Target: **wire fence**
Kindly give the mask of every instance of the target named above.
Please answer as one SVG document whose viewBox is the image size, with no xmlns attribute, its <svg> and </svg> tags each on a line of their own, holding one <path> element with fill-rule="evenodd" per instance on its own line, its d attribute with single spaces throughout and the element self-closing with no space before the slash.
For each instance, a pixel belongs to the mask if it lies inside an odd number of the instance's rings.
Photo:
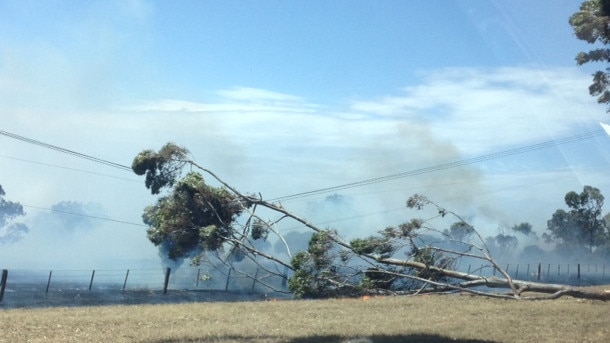
<svg viewBox="0 0 610 343">
<path fill-rule="evenodd" d="M 184 301 L 220 301 L 263 299 L 269 294 L 277 295 L 277 290 L 287 291 L 288 271 L 284 270 L 284 275 L 273 274 L 265 275 L 263 270 L 255 269 L 249 277 L 229 269 L 223 271 L 215 270 L 213 274 L 206 269 L 188 268 L 179 268 L 175 270 L 168 268 L 145 269 L 43 270 L 17 269 L 3 269 L 0 280 L 0 308 L 65 305 L 88 305 L 122 303 L 146 303 Z M 610 283 L 610 265 L 602 264 L 555 264 L 538 262 L 540 263 L 505 263 L 500 265 L 510 276 L 516 279 L 546 283 L 562 283 L 572 285 L 598 285 Z M 463 271 L 474 275 L 503 277 L 498 271 L 487 265 L 478 265 L 470 264 L 459 267 Z"/>
<path fill-rule="evenodd" d="M 229 270 L 221 272 L 215 270 L 213 275 L 205 269 L 185 268 L 173 269 L 151 268 L 153 269 L 93 270 L 55 270 L 3 269 L 0 281 L 0 308 L 50 306 L 92 305 L 122 303 L 122 304 L 197 301 L 222 301 L 262 299 L 268 294 L 275 294 L 277 289 L 286 288 L 287 276 L 267 275 L 258 270 L 253 271 L 254 278 Z"/>
<path fill-rule="evenodd" d="M 610 265 L 602 264 L 555 264 L 538 262 L 540 263 L 501 263 L 499 264 L 510 277 L 526 281 L 534 281 L 546 283 L 563 283 L 571 285 L 594 285 L 610 283 Z M 466 273 L 487 276 L 501 276 L 497 270 L 488 265 L 477 265 L 469 264 Z"/>
</svg>

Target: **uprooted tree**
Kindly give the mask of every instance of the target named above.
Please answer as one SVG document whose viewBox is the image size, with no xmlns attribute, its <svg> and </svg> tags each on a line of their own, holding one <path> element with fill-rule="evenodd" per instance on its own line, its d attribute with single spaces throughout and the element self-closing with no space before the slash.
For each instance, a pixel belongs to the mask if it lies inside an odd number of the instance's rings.
<svg viewBox="0 0 610 343">
<path fill-rule="evenodd" d="M 259 195 L 241 193 L 212 172 L 190 159 L 188 150 L 169 142 L 157 152 L 150 150 L 143 151 L 134 158 L 132 169 L 137 175 L 145 175 L 145 185 L 154 194 L 161 194 L 156 203 L 144 209 L 143 220 L 148 226 L 148 238 L 171 259 L 191 258 L 194 264 L 204 263 L 212 258 L 235 271 L 275 290 L 274 286 L 265 282 L 265 277 L 272 275 L 283 277 L 286 270 L 292 271 L 287 286 L 293 294 L 300 297 L 322 297 L 355 296 L 366 294 L 415 294 L 429 292 L 461 291 L 483 296 L 517 299 L 550 299 L 568 295 L 585 298 L 610 300 L 610 293 L 596 293 L 564 285 L 537 283 L 512 279 L 494 260 L 484 240 L 474 228 L 458 215 L 439 206 L 421 195 L 414 195 L 407 200 L 407 207 L 418 210 L 432 208 L 438 217 L 450 217 L 456 220 L 452 230 L 438 231 L 425 220 L 414 219 L 394 227 L 388 227 L 371 236 L 345 241 L 337 231 L 319 227 L 289 211 L 280 204 L 266 201 Z M 292 254 L 289 246 L 277 227 L 280 222 L 292 220 L 313 232 L 307 250 Z M 277 236 L 277 241 L 283 243 L 288 256 L 288 260 L 259 249 L 257 241 L 270 239 L 271 234 Z M 456 267 L 461 259 L 478 260 L 487 272 L 460 272 Z M 238 261 L 248 260 L 267 272 L 262 274 L 252 275 L 238 266 Z M 219 186 L 212 186 L 203 178 L 209 176 Z M 266 218 L 272 214 L 277 219 L 265 220 L 262 212 Z M 498 289 L 509 290 L 502 293 Z"/>
</svg>

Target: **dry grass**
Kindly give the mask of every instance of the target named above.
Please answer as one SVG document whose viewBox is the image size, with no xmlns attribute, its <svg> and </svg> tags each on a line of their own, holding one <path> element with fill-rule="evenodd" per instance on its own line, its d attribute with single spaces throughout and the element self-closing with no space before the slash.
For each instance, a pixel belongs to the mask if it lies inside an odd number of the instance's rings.
<svg viewBox="0 0 610 343">
<path fill-rule="evenodd" d="M 610 303 L 564 298 L 552 301 L 510 301 L 458 295 L 438 296 L 390 297 L 342 300 L 248 302 L 228 303 L 205 303 L 170 305 L 114 306 L 0 310 L 0 342 L 220 342 L 278 342 L 301 343 L 328 342 L 572 342 L 606 342 L 610 340 Z"/>
</svg>

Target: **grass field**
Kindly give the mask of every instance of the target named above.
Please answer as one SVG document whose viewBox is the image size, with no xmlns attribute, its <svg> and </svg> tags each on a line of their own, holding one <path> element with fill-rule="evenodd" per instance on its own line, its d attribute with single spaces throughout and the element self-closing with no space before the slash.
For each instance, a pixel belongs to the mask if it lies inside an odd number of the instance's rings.
<svg viewBox="0 0 610 343">
<path fill-rule="evenodd" d="M 551 301 L 511 301 L 460 295 L 429 295 L 406 297 L 379 297 L 367 299 L 323 300 L 175 304 L 167 305 L 142 305 L 0 310 L 0 342 L 148 342 L 152 343 L 171 342 L 278 342 L 301 343 L 328 342 L 507 342 L 610 342 L 610 303 L 563 298 Z"/>
</svg>

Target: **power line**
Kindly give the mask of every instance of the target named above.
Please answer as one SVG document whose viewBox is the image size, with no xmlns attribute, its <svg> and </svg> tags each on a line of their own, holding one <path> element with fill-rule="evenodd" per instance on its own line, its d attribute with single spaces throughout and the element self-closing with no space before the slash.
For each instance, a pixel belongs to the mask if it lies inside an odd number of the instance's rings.
<svg viewBox="0 0 610 343">
<path fill-rule="evenodd" d="M 90 171 L 74 168 L 67 167 L 58 165 L 34 161 L 5 155 L 0 154 L 0 157 L 19 161 L 29 163 L 57 168 L 90 174 L 111 178 L 132 182 L 137 183 L 141 183 L 141 181 L 136 180 L 127 178 L 110 175 L 107 174 Z"/>
<path fill-rule="evenodd" d="M 597 130 L 556 140 L 547 141 L 531 145 L 511 149 L 503 151 L 466 159 L 459 160 L 442 164 L 389 175 L 364 180 L 341 185 L 323 188 L 270 199 L 269 201 L 285 201 L 336 191 L 399 179 L 402 178 L 459 167 L 505 157 L 543 149 L 559 145 L 571 143 L 606 135 L 605 131 L 601 130 Z"/>
<path fill-rule="evenodd" d="M 131 167 L 126 166 L 121 164 L 98 158 L 93 156 L 88 155 L 71 150 L 63 148 L 36 140 L 12 133 L 6 131 L 0 130 L 0 135 L 2 135 L 25 142 L 43 147 L 60 152 L 78 157 L 109 166 L 129 171 L 132 171 Z"/>
<path fill-rule="evenodd" d="M 140 224 L 122 220 L 118 220 L 106 217 L 102 217 L 89 215 L 85 214 L 66 211 L 59 210 L 50 208 L 41 207 L 29 205 L 21 204 L 23 207 L 32 208 L 40 210 L 45 210 L 58 213 L 89 218 L 100 220 L 108 221 L 118 223 L 132 225 L 134 226 L 147 227 L 147 225 Z"/>
<path fill-rule="evenodd" d="M 394 174 L 364 180 L 295 194 L 270 199 L 269 201 L 287 201 L 299 198 L 352 188 L 404 178 L 443 170 L 450 169 L 491 160 L 538 150 L 569 143 L 577 142 L 596 137 L 606 135 L 605 130 L 598 130 L 554 140 L 552 140 L 507 150 L 471 158 L 454 161 L 437 165 Z M 131 171 L 130 167 L 91 156 L 25 137 L 4 131 L 0 130 L 0 134 L 29 143 L 37 145 L 68 154 L 121 169 Z"/>
</svg>

